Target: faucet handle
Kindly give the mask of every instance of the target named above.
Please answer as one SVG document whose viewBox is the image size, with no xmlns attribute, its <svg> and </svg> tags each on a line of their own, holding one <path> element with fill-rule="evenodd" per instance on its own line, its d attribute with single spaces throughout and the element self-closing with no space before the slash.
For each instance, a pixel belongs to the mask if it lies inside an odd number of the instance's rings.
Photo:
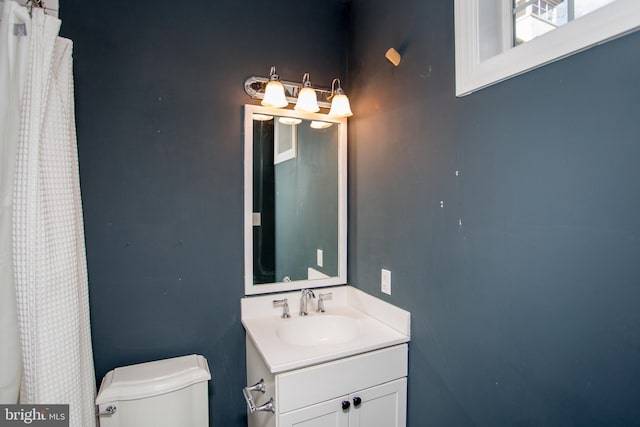
<svg viewBox="0 0 640 427">
<path fill-rule="evenodd" d="M 324 301 L 326 298 L 331 298 L 333 293 L 329 292 L 327 293 L 319 293 L 318 298 L 318 306 L 317 311 L 320 312 L 324 313 L 325 312 Z"/>
<path fill-rule="evenodd" d="M 283 307 L 283 312 L 281 316 L 281 318 L 285 319 L 291 317 L 289 311 L 288 300 L 289 299 L 286 298 L 279 300 L 273 300 L 274 307 L 275 306 L 282 305 Z"/>
</svg>

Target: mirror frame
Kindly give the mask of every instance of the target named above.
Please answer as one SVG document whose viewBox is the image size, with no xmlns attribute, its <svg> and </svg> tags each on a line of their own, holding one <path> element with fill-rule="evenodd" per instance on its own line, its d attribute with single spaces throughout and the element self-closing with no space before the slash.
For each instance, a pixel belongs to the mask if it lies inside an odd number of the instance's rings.
<svg viewBox="0 0 640 427">
<path fill-rule="evenodd" d="M 247 104 L 244 108 L 244 271 L 245 295 L 251 295 L 339 285 L 347 284 L 347 137 L 347 118 L 331 118 L 327 114 L 313 113 L 304 113 L 287 109 L 265 107 Z M 259 284 L 253 284 L 253 113 L 284 117 L 293 117 L 305 120 L 319 120 L 339 124 L 338 142 L 338 275 L 322 279 L 304 280 Z"/>
</svg>

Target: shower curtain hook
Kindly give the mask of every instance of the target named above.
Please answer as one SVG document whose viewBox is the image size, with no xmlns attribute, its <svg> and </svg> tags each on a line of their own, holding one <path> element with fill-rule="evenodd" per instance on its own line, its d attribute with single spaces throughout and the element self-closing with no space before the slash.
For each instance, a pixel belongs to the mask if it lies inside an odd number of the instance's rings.
<svg viewBox="0 0 640 427">
<path fill-rule="evenodd" d="M 29 15 L 32 16 L 32 12 L 34 7 L 46 10 L 46 6 L 45 5 L 44 0 L 27 0 L 26 5 L 29 9 Z"/>
</svg>

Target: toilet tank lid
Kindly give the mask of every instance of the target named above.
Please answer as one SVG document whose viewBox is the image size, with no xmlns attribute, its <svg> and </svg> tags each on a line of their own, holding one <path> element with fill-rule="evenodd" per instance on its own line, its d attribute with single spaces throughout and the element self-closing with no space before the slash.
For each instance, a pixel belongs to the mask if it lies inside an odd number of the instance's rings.
<svg viewBox="0 0 640 427">
<path fill-rule="evenodd" d="M 120 367 L 108 372 L 103 379 L 96 400 L 97 405 L 118 401 L 140 399 L 168 393 L 204 381 L 208 381 L 211 377 L 207 362 L 202 355 L 193 355 L 185 356 Z"/>
</svg>

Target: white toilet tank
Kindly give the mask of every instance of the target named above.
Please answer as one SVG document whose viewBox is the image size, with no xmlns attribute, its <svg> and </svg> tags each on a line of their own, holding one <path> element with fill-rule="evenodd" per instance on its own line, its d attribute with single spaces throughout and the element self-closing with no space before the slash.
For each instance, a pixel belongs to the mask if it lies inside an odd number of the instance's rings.
<svg viewBox="0 0 640 427">
<path fill-rule="evenodd" d="M 117 368 L 107 373 L 102 381 L 96 400 L 99 412 L 99 422 L 101 427 L 208 427 L 208 381 L 211 377 L 206 359 L 199 355 L 190 355 Z"/>
</svg>

